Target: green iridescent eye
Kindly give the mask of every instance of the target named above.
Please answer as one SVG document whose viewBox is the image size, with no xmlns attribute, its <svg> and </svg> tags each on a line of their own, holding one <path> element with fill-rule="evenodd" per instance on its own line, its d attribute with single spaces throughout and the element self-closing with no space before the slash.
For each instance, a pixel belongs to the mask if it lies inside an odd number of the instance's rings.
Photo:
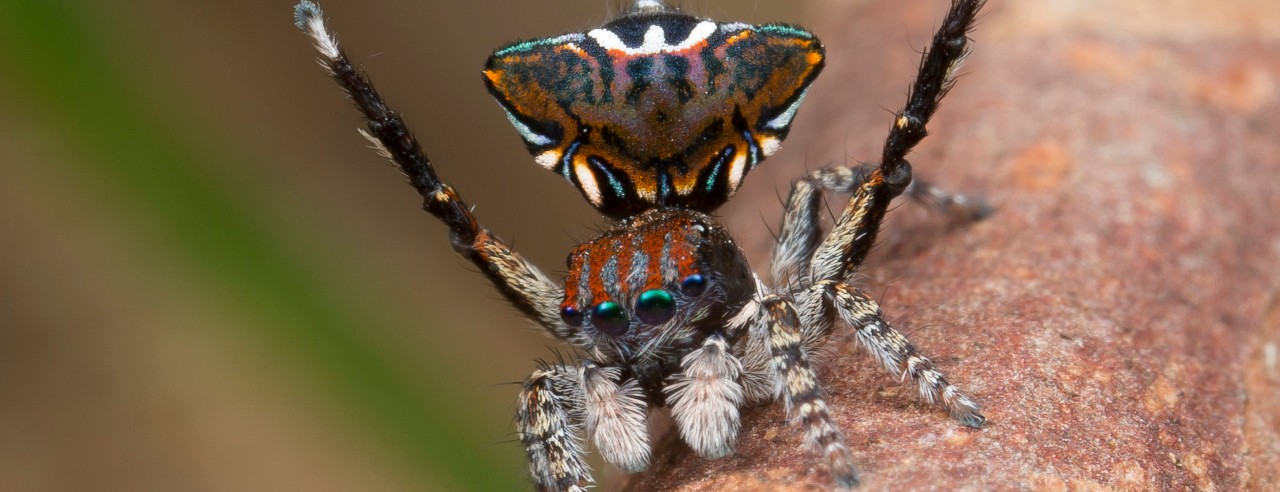
<svg viewBox="0 0 1280 492">
<path fill-rule="evenodd" d="M 667 291 L 659 289 L 654 289 L 642 292 L 636 302 L 636 315 L 644 322 L 651 325 L 663 324 L 674 316 L 676 308 L 672 295 Z"/>
<path fill-rule="evenodd" d="M 614 301 L 605 301 L 598 304 L 592 309 L 591 318 L 592 323 L 595 328 L 611 336 L 619 336 L 625 334 L 629 326 L 629 321 L 621 304 Z"/>
</svg>

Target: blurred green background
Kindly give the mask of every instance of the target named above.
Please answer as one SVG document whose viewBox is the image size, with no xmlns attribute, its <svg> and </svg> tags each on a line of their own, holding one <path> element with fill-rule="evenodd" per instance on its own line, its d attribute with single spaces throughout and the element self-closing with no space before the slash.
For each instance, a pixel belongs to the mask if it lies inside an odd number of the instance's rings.
<svg viewBox="0 0 1280 492">
<path fill-rule="evenodd" d="M 516 316 L 478 274 L 449 249 L 444 228 L 419 209 L 421 199 L 356 135 L 357 115 L 316 63 L 308 40 L 292 26 L 292 1 L 116 1 L 0 0 L 0 490 L 513 490 L 527 487 L 522 455 L 510 425 L 517 385 L 555 345 Z M 490 227 L 551 273 L 561 273 L 566 252 L 602 224 L 576 191 L 534 164 L 480 82 L 480 66 L 491 50 L 508 41 L 594 27 L 619 9 L 619 1 L 332 1 L 321 2 L 342 42 L 413 125 L 434 161 Z M 725 20 L 806 22 L 791 1 L 684 1 L 685 10 Z"/>
</svg>

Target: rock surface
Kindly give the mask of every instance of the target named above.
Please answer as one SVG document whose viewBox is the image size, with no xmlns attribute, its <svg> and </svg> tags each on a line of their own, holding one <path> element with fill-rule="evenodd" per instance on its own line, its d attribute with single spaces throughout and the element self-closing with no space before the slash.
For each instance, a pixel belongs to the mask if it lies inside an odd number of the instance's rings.
<svg viewBox="0 0 1280 492">
<path fill-rule="evenodd" d="M 995 216 L 971 227 L 948 227 L 946 221 L 909 204 L 893 211 L 861 285 L 882 294 L 885 314 L 955 381 L 983 403 L 989 426 L 977 431 L 961 427 L 876 366 L 847 335 L 835 338 L 821 371 L 835 418 L 844 430 L 863 474 L 863 490 L 1257 490 L 1280 481 L 1280 268 L 1280 197 L 1276 183 L 1280 173 L 1280 4 L 1267 1 L 1091 1 L 991 2 L 974 35 L 976 50 L 912 161 L 918 173 L 951 189 L 982 193 L 999 209 Z M 891 117 L 878 107 L 897 108 L 918 59 L 906 46 L 921 47 L 941 17 L 944 2 L 874 0 L 861 3 L 823 2 L 824 22 L 806 26 L 824 37 L 832 61 L 799 119 L 823 122 L 805 155 L 874 159 Z M 780 404 L 747 412 L 736 455 L 705 461 L 671 438 L 658 448 L 651 471 L 628 478 L 630 490 L 819 490 L 831 487 L 827 467 L 819 458 L 801 450 L 799 428 L 787 424 Z M 805 167 L 770 161 L 749 179 L 769 184 L 743 190 L 725 220 L 739 232 L 780 216 L 774 194 Z M 739 239 L 762 272 L 770 246 L 766 237 Z"/>
</svg>

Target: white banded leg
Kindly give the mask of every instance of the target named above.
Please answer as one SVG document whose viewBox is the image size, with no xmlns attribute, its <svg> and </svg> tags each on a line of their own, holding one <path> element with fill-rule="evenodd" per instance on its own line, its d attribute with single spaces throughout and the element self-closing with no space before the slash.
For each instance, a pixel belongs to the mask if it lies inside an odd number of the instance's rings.
<svg viewBox="0 0 1280 492">
<path fill-rule="evenodd" d="M 557 365 L 544 368 L 533 373 L 526 382 L 518 398 L 516 423 L 518 435 L 526 451 L 529 470 L 538 491 L 583 491 L 594 482 L 589 468 L 584 459 L 584 451 L 575 416 L 574 401 L 579 392 L 579 371 L 575 368 Z"/>
<path fill-rule="evenodd" d="M 859 342 L 889 371 L 900 375 L 905 380 L 908 376 L 915 382 L 919 394 L 929 403 L 941 406 L 964 425 L 974 428 L 981 428 L 985 421 L 978 404 L 964 394 L 944 376 L 928 358 L 919 353 L 906 337 L 885 322 L 878 304 L 856 288 L 843 283 L 827 282 L 828 294 L 840 318 L 855 329 Z"/>
<path fill-rule="evenodd" d="M 822 453 L 828 462 L 837 485 L 847 488 L 856 486 L 859 481 L 857 471 L 843 434 L 832 420 L 827 408 L 819 381 L 809 362 L 807 350 L 802 341 L 799 318 L 790 301 L 780 297 L 769 297 L 762 302 L 768 317 L 769 339 L 778 390 L 785 398 L 788 413 L 805 428 L 804 445 L 813 451 Z"/>
</svg>

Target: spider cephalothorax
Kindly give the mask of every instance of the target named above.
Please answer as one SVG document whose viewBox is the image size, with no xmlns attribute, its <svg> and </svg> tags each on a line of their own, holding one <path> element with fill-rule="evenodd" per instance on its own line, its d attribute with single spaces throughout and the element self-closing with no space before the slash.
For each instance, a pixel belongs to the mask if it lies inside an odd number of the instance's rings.
<svg viewBox="0 0 1280 492">
<path fill-rule="evenodd" d="M 680 436 L 699 455 L 715 458 L 732 453 L 740 427 L 739 409 L 746 404 L 780 398 L 805 431 L 805 445 L 826 456 L 837 486 L 855 486 L 858 476 L 843 435 L 831 418 L 809 356 L 841 324 L 854 328 L 858 340 L 890 371 L 912 378 L 925 400 L 939 404 L 968 427 L 984 425 L 977 405 L 957 389 L 906 338 L 886 323 L 876 302 L 849 283 L 873 244 L 891 200 L 902 193 L 973 219 L 988 213 L 984 205 L 913 181 L 906 155 L 924 136 L 927 122 L 950 87 L 967 50 L 967 34 L 983 1 L 956 0 L 924 57 L 906 107 L 895 116 L 879 165 L 815 170 L 794 182 L 773 252 L 772 287 L 758 279 L 729 233 L 708 214 L 734 195 L 747 172 L 777 150 L 824 59 L 823 46 L 811 33 L 793 26 L 719 23 L 678 13 L 653 0 L 638 0 L 628 14 L 595 30 L 512 44 L 492 54 L 483 77 L 538 164 L 565 177 L 602 213 L 617 220 L 610 229 L 571 251 L 564 281 L 556 284 L 482 226 L 456 192 L 441 180 L 398 114 L 388 108 L 361 70 L 353 67 L 326 28 L 319 7 L 305 0 L 296 9 L 296 22 L 314 38 L 324 64 L 368 120 L 367 138 L 400 167 L 425 200 L 424 208 L 447 224 L 454 249 L 476 265 L 515 306 L 553 335 L 580 350 L 577 362 L 544 365 L 527 380 L 519 398 L 516 424 L 535 487 L 544 490 L 580 490 L 593 482 L 581 442 L 588 438 L 608 461 L 628 472 L 645 469 L 651 459 L 647 420 L 651 408 L 669 407 Z M 823 193 L 851 195 L 842 214 L 824 235 L 819 220 Z"/>
<path fill-rule="evenodd" d="M 570 256 L 561 315 L 566 325 L 582 328 L 592 342 L 590 349 L 623 361 L 643 360 L 652 354 L 681 353 L 695 348 L 707 334 L 721 330 L 751 299 L 755 292 L 751 271 L 745 259 L 727 232 L 706 215 L 693 211 L 677 209 L 654 209 L 625 220 L 614 229 L 574 249 Z"/>
</svg>

